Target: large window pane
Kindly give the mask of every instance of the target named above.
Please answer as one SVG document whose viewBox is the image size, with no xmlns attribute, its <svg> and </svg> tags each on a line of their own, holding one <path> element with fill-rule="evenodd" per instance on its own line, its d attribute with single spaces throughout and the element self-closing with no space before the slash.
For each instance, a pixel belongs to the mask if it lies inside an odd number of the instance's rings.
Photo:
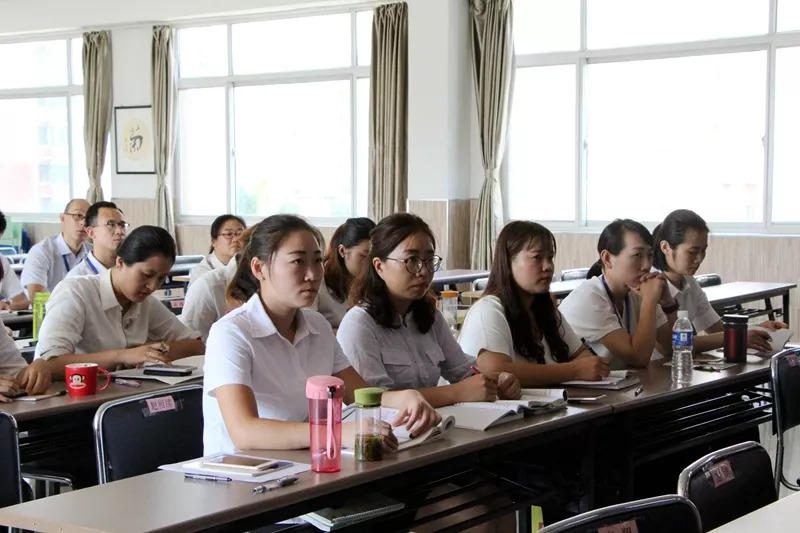
<svg viewBox="0 0 800 533">
<path fill-rule="evenodd" d="M 509 218 L 514 219 L 557 220 L 575 220 L 575 145 L 576 73 L 573 65 L 521 69 L 517 71 L 509 139 L 508 196 Z"/>
<path fill-rule="evenodd" d="M 218 215 L 227 211 L 227 176 L 225 100 L 225 88 L 219 87 L 202 89 L 182 90 L 179 94 L 179 124 L 178 173 L 180 181 L 181 213 L 188 215 Z"/>
<path fill-rule="evenodd" d="M 71 98 L 71 119 L 72 154 L 73 197 L 84 197 L 88 191 L 89 185 L 88 171 L 86 165 L 86 157 L 84 135 L 84 95 L 78 95 Z M 101 176 L 101 183 L 105 199 L 112 198 L 110 164 L 113 156 L 110 146 L 113 136 L 113 131 L 109 136 L 103 170 Z"/>
<path fill-rule="evenodd" d="M 227 25 L 201 27 L 182 29 L 178 31 L 178 60 L 180 77 L 185 78 L 215 76 L 223 76 L 228 74 L 228 50 Z"/>
<path fill-rule="evenodd" d="M 83 85 L 83 38 L 74 38 L 70 40 L 71 54 L 71 83 L 75 85 Z"/>
<path fill-rule="evenodd" d="M 556 51 L 577 50 L 580 46 L 580 0 L 523 0 L 514 3 L 514 34 L 515 50 L 517 54 L 539 53 Z"/>
<path fill-rule="evenodd" d="M 800 211 L 798 211 L 797 201 L 800 196 L 800 152 L 798 148 L 800 144 L 800 48 L 777 49 L 776 64 L 775 119 L 774 139 L 772 217 L 775 222 L 800 222 Z"/>
<path fill-rule="evenodd" d="M 360 66 L 369 66 L 371 62 L 371 45 L 373 17 L 373 10 L 361 11 L 356 14 L 356 20 L 357 64 Z"/>
<path fill-rule="evenodd" d="M 345 67 L 352 65 L 351 52 L 351 14 L 346 13 L 334 15 L 281 19 L 250 23 L 236 24 L 232 26 L 234 74 L 251 74 Z"/>
<path fill-rule="evenodd" d="M 343 217 L 352 214 L 350 81 L 337 81 L 241 87 L 235 89 L 236 186 L 237 213 L 247 215 L 265 215 L 282 212 L 295 213 L 311 217 Z"/>
<path fill-rule="evenodd" d="M 589 48 L 607 48 L 758 35 L 768 33 L 769 0 L 589 0 L 587 4 L 587 44 Z"/>
<path fill-rule="evenodd" d="M 777 27 L 778 31 L 790 31 L 800 29 L 800 0 L 778 0 L 778 16 Z"/>
<path fill-rule="evenodd" d="M 67 101 L 65 97 L 0 100 L 0 124 L 4 125 L 0 130 L 0 174 L 4 183 L 11 183 L 14 187 L 4 187 L 2 201 L 4 210 L 16 212 L 60 212 L 70 197 L 70 177 L 68 140 Z"/>
<path fill-rule="evenodd" d="M 61 40 L 6 44 L 0 45 L 0 89 L 26 88 L 67 85 L 68 81 L 67 68 L 67 40 Z"/>
<path fill-rule="evenodd" d="M 357 81 L 357 122 L 356 127 L 357 145 L 357 160 L 356 164 L 357 170 L 357 204 L 356 215 L 361 216 L 367 216 L 368 209 L 367 200 L 368 196 L 369 134 L 370 78 L 362 78 Z"/>
<path fill-rule="evenodd" d="M 610 220 L 620 216 L 650 221 L 660 220 L 669 212 L 678 208 L 694 209 L 711 222 L 757 222 L 763 220 L 764 151 L 766 52 L 744 53 L 590 65 L 588 69 L 587 92 L 588 132 L 588 219 Z"/>
</svg>

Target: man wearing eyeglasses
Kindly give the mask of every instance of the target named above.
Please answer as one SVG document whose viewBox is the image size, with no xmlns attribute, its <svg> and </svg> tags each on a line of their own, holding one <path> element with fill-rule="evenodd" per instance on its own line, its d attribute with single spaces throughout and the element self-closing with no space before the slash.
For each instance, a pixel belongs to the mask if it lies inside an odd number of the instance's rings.
<svg viewBox="0 0 800 533">
<path fill-rule="evenodd" d="M 21 283 L 28 293 L 30 301 L 34 302 L 34 297 L 37 292 L 52 291 L 59 282 L 64 279 L 69 272 L 84 259 L 90 250 L 89 246 L 86 242 L 85 217 L 90 205 L 85 199 L 73 199 L 66 206 L 63 213 L 59 215 L 61 223 L 61 233 L 43 240 L 32 247 L 27 256 L 21 277 Z"/>
<path fill-rule="evenodd" d="M 92 205 L 86 212 L 85 225 L 86 234 L 92 245 L 92 249 L 81 262 L 67 274 L 67 278 L 78 276 L 93 275 L 104 273 L 114 265 L 118 247 L 126 236 L 129 225 L 124 219 L 124 214 L 113 202 L 101 201 Z"/>
</svg>

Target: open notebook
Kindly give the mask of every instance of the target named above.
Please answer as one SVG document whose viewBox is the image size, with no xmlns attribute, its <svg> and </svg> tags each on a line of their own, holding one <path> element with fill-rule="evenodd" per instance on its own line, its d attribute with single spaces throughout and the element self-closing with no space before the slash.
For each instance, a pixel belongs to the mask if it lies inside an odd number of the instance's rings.
<svg viewBox="0 0 800 533">
<path fill-rule="evenodd" d="M 430 428 L 422 434 L 412 436 L 404 426 L 400 426 L 393 428 L 393 432 L 398 440 L 398 451 L 408 449 L 440 439 L 442 437 L 455 426 L 455 419 L 451 416 L 446 416 L 442 414 L 440 423 Z M 394 421 L 398 413 L 397 409 L 381 407 L 381 419 L 390 424 Z M 342 420 L 355 420 L 355 406 L 347 406 L 343 412 Z M 343 446 L 343 453 L 349 454 L 353 454 L 353 449 L 348 446 Z"/>
<path fill-rule="evenodd" d="M 111 372 L 111 376 L 130 379 L 143 379 L 156 380 L 170 385 L 174 385 L 203 378 L 204 355 L 197 355 L 176 360 L 173 364 L 192 366 L 196 369 L 188 376 L 166 376 L 160 375 L 144 374 L 144 368 L 133 368 Z"/>
<path fill-rule="evenodd" d="M 612 370 L 608 376 L 600 380 L 596 381 L 574 380 L 561 383 L 567 386 L 591 388 L 609 390 L 620 390 L 640 384 L 640 380 L 634 371 L 624 370 Z"/>
</svg>

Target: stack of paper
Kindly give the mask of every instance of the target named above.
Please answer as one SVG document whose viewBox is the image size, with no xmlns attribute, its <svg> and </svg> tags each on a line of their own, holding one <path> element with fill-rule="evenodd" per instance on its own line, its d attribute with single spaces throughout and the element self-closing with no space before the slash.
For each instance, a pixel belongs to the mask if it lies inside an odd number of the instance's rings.
<svg viewBox="0 0 800 533">
<path fill-rule="evenodd" d="M 562 383 L 562 385 L 611 390 L 619 390 L 634 386 L 640 383 L 639 379 L 632 371 L 622 370 L 612 370 L 608 376 L 598 381 L 574 380 Z"/>
</svg>

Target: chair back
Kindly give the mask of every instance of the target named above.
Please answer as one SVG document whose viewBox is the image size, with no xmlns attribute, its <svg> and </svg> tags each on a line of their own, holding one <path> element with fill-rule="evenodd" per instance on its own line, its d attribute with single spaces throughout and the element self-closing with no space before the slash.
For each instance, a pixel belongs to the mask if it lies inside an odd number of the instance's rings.
<svg viewBox="0 0 800 533">
<path fill-rule="evenodd" d="M 203 455 L 202 384 L 193 384 L 144 394 L 108 402 L 100 406 L 93 421 L 99 482 L 104 483 L 156 471 L 160 465 L 178 462 Z"/>
<path fill-rule="evenodd" d="M 18 442 L 18 431 L 15 419 L 7 413 L 0 411 L 0 507 L 22 503 L 19 447 Z M 0 532 L 5 530 L 1 525 Z"/>
<path fill-rule="evenodd" d="M 475 291 L 481 291 L 485 290 L 488 283 L 488 277 L 486 278 L 482 278 L 474 280 L 472 284 L 472 290 Z"/>
<path fill-rule="evenodd" d="M 751 441 L 731 446 L 711 453 L 699 459 L 683 470 L 679 477 L 678 486 L 678 494 L 686 497 L 694 503 L 700 514 L 704 530 L 709 531 L 769 504 L 777 500 L 772 471 L 772 465 L 767 451 L 758 443 Z"/>
<path fill-rule="evenodd" d="M 639 533 L 703 533 L 697 508 L 687 499 L 677 495 L 665 495 L 611 506 L 587 512 L 540 529 L 538 533 L 595 533 L 599 531 L 635 531 Z"/>
<path fill-rule="evenodd" d="M 773 396 L 773 416 L 778 443 L 775 467 L 775 480 L 776 492 L 782 483 L 791 490 L 800 490 L 800 481 L 794 483 L 787 480 L 783 472 L 783 467 L 785 448 L 785 432 L 800 425 L 800 348 L 792 348 L 781 351 L 771 359 L 771 381 Z"/>
<path fill-rule="evenodd" d="M 696 275 L 695 279 L 700 287 L 708 287 L 712 286 L 721 285 L 722 283 L 721 277 L 715 273 L 709 273 L 711 274 Z"/>
<path fill-rule="evenodd" d="M 575 269 L 569 269 L 561 271 L 561 281 L 578 280 L 586 279 L 588 273 L 590 269 L 588 268 L 577 268 Z"/>
</svg>

